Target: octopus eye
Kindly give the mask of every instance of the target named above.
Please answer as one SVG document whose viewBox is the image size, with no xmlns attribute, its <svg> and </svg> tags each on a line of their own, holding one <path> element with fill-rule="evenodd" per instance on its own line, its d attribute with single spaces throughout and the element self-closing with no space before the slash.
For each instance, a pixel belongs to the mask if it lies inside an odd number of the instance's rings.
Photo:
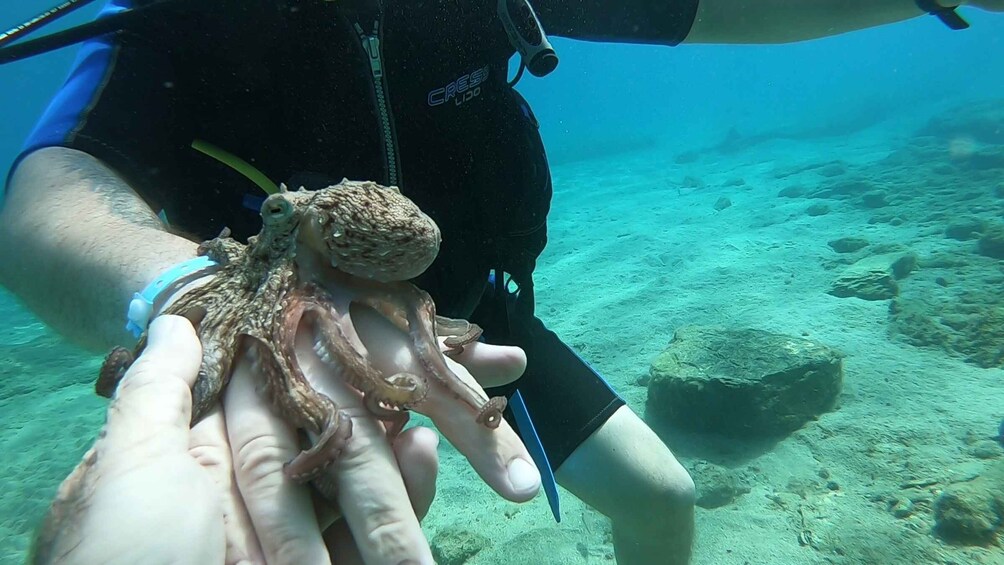
<svg viewBox="0 0 1004 565">
<path fill-rule="evenodd" d="M 275 222 L 283 220 L 289 217 L 293 211 L 293 206 L 287 200 L 280 198 L 268 198 L 261 207 L 261 214 L 265 222 Z"/>
</svg>

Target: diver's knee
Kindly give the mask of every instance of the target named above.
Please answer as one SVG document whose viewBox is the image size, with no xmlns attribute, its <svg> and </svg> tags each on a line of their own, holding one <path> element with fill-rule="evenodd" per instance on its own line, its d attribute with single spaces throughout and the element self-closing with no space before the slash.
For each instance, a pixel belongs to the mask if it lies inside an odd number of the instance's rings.
<svg viewBox="0 0 1004 565">
<path fill-rule="evenodd" d="M 624 529 L 634 531 L 636 535 L 651 536 L 662 536 L 669 532 L 686 531 L 690 528 L 694 518 L 696 496 L 694 482 L 688 473 L 680 466 L 652 481 L 644 491 L 638 491 L 640 495 L 628 509 L 628 514 L 622 514 L 620 519 L 615 518 L 614 523 Z"/>
<path fill-rule="evenodd" d="M 672 512 L 692 512 L 696 501 L 696 489 L 694 480 L 686 469 L 682 465 L 676 464 L 667 474 L 664 485 L 660 489 L 658 498 L 662 506 Z"/>
</svg>

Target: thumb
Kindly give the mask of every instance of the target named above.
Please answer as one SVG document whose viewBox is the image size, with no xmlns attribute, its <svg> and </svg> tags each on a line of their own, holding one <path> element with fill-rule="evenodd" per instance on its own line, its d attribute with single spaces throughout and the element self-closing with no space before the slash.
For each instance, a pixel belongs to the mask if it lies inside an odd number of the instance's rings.
<svg viewBox="0 0 1004 565">
<path fill-rule="evenodd" d="M 125 448 L 133 448 L 141 446 L 187 450 L 192 405 L 191 388 L 197 377 L 201 361 L 201 346 L 192 326 L 187 319 L 177 316 L 160 316 L 150 325 L 146 348 L 125 374 L 109 410 L 105 433 L 108 441 L 118 444 Z"/>
</svg>

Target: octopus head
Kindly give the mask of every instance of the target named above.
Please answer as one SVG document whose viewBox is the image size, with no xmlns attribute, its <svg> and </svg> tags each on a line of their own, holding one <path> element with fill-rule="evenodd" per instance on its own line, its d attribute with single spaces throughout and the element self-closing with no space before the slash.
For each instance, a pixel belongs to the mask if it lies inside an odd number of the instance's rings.
<svg viewBox="0 0 1004 565">
<path fill-rule="evenodd" d="M 291 234 L 299 225 L 302 215 L 296 201 L 296 194 L 283 191 L 269 196 L 263 203 L 260 209 L 260 214 L 263 220 L 264 227 L 273 234 Z"/>
<path fill-rule="evenodd" d="M 429 267 L 437 255 L 441 238 L 440 230 L 433 220 L 397 189 L 385 187 L 372 182 L 359 182 L 343 180 L 340 184 L 315 192 L 305 213 L 306 222 L 301 227 L 303 239 L 310 247 L 329 258 L 331 265 L 351 275 L 382 282 L 401 281 L 416 277 Z"/>
</svg>

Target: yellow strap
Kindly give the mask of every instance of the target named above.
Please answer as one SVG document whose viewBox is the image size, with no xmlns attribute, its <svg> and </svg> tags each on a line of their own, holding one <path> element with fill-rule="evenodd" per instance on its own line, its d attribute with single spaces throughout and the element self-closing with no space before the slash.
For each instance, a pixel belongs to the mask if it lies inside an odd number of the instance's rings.
<svg viewBox="0 0 1004 565">
<path fill-rule="evenodd" d="M 206 141 L 197 139 L 192 142 L 191 147 L 196 150 L 214 159 L 238 172 L 256 184 L 269 195 L 279 192 L 278 186 L 259 170 L 244 160 L 229 152 Z"/>
</svg>

